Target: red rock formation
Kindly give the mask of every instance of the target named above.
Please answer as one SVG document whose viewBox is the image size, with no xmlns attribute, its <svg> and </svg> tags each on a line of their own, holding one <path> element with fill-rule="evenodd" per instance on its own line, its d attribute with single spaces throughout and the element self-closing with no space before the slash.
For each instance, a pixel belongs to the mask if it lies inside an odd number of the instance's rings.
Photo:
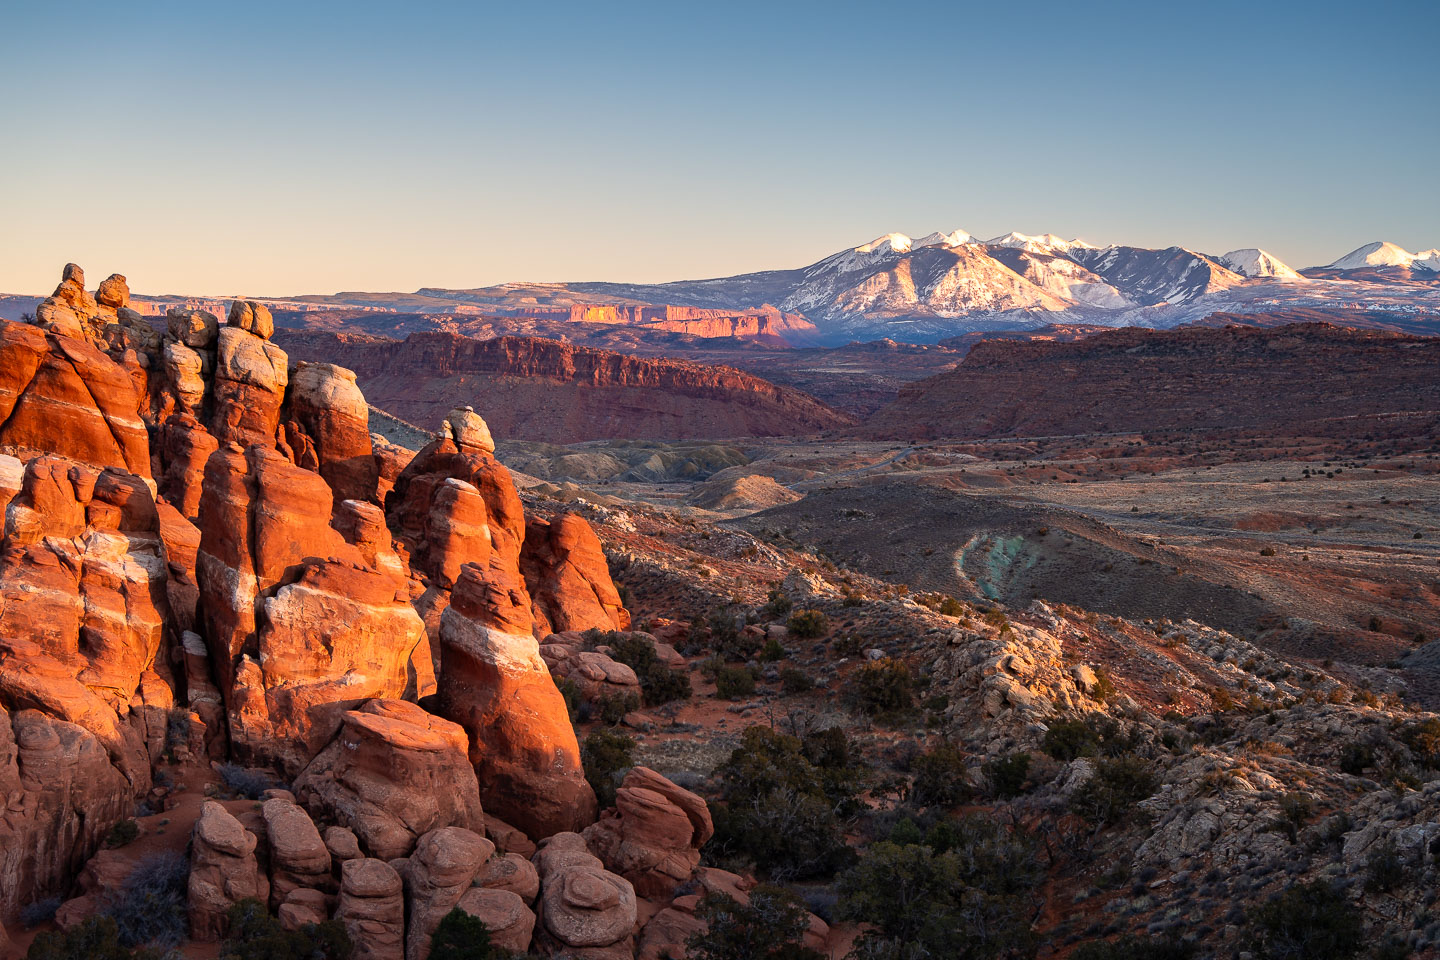
<svg viewBox="0 0 1440 960">
<path fill-rule="evenodd" d="M 395 869 L 381 859 L 352 859 L 345 862 L 342 868 L 341 892 L 335 916 L 344 926 L 355 946 L 354 960 L 404 960 L 405 914 L 402 879 Z"/>
<path fill-rule="evenodd" d="M 562 513 L 552 521 L 533 516 L 528 519 L 520 562 L 532 600 L 537 633 L 542 636 L 554 632 L 595 628 L 603 630 L 628 630 L 631 622 L 611 578 L 601 544 L 586 520 L 575 513 Z"/>
<path fill-rule="evenodd" d="M 535 337 L 500 337 L 483 341 L 448 333 L 415 333 L 402 342 L 353 334 L 287 333 L 284 341 L 297 356 L 333 360 L 355 370 L 370 402 L 399 417 L 426 426 L 437 424 L 456 403 L 472 403 L 495 431 L 504 437 L 562 443 L 611 438 L 679 439 L 808 434 L 845 425 L 849 419 L 807 395 L 731 368 L 676 360 L 642 358 Z"/>
<path fill-rule="evenodd" d="M 638 895 L 653 899 L 669 899 L 680 885 L 688 881 L 700 858 L 700 847 L 715 833 L 708 806 L 701 797 L 674 784 L 648 767 L 638 766 L 630 769 L 617 793 L 616 806 L 583 832 L 587 845 L 608 868 L 632 882 Z"/>
<path fill-rule="evenodd" d="M 255 853 L 258 839 L 218 802 L 207 800 L 195 825 L 192 840 L 191 867 L 188 883 L 189 911 L 192 938 L 199 941 L 212 941 L 222 938 L 228 930 L 227 912 L 234 903 L 250 898 L 265 901 L 268 893 L 268 881 L 259 869 Z"/>
<path fill-rule="evenodd" d="M 344 712 L 373 697 L 413 697 L 425 694 L 434 681 L 427 650 L 416 651 L 424 637 L 424 625 L 409 603 L 405 569 L 389 545 L 377 507 L 346 500 L 331 527 L 330 489 L 319 475 L 293 465 L 276 452 L 255 446 L 244 452 L 232 445 L 213 455 L 207 465 L 200 514 L 201 541 L 196 569 L 211 655 L 221 690 L 226 693 L 232 748 L 248 762 L 278 762 L 295 774 L 335 735 Z"/>
<path fill-rule="evenodd" d="M 1075 342 L 982 341 L 974 346 L 959 368 L 902 389 L 899 399 L 866 422 L 858 431 L 863 436 L 905 438 L 1075 435 L 1091 433 L 1196 430 L 1262 431 L 1272 435 L 1368 430 L 1366 415 L 1440 411 L 1440 339 L 1345 329 L 1322 324 L 1301 324 L 1268 329 L 1255 327 L 1187 328 L 1163 331 L 1129 328 L 1090 336 Z"/>
<path fill-rule="evenodd" d="M 318 755 L 295 782 L 296 797 L 316 815 L 348 825 L 370 855 L 387 860 L 409 855 L 421 833 L 454 825 L 484 835 L 484 820 L 475 773 L 467 757 L 468 741 L 462 727 L 428 713 L 414 704 L 392 700 L 372 700 L 359 710 L 347 713 L 337 740 Z"/>
<path fill-rule="evenodd" d="M 149 445 L 134 383 L 125 369 L 83 339 L 46 332 L 37 327 L 18 323 L 0 323 L 0 448 L 24 458 L 52 452 L 99 466 L 116 466 L 146 477 L 150 475 Z"/>
<path fill-rule="evenodd" d="M 441 712 L 464 727 L 471 737 L 471 755 L 487 809 L 532 837 L 543 837 L 560 831 L 581 829 L 595 819 L 596 797 L 583 776 L 577 741 L 564 702 L 538 652 L 532 628 L 529 597 L 518 577 L 506 580 L 503 568 L 464 565 L 450 605 L 442 617 L 440 634 L 442 653 L 440 696 Z"/>
<path fill-rule="evenodd" d="M 368 424 L 368 407 L 351 371 L 329 363 L 301 363 L 290 380 L 285 409 L 285 437 L 299 465 L 317 471 L 331 486 L 336 499 L 375 500 L 377 496 L 378 468 L 373 456 Z"/>
</svg>

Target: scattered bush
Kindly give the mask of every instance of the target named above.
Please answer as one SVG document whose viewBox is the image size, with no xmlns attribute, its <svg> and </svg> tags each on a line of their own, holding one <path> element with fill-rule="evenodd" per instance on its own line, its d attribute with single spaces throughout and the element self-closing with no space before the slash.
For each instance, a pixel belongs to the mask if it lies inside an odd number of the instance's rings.
<svg viewBox="0 0 1440 960">
<path fill-rule="evenodd" d="M 788 654 L 783 645 L 774 638 L 767 638 L 758 655 L 758 659 L 763 662 L 774 662 L 785 659 Z"/>
<path fill-rule="evenodd" d="M 1373 849 L 1367 858 L 1365 886 L 1367 890 L 1387 893 L 1404 884 L 1410 879 L 1410 872 L 1401 856 L 1395 843 L 1391 840 Z"/>
<path fill-rule="evenodd" d="M 1073 811 L 1094 825 L 1099 826 L 1115 823 L 1137 803 L 1151 796 L 1158 785 L 1158 779 L 1149 763 L 1135 754 L 1098 760 L 1094 774 L 1075 793 L 1071 801 Z"/>
<path fill-rule="evenodd" d="M 608 730 L 597 730 L 587 736 L 581 744 L 580 754 L 585 777 L 594 790 L 602 808 L 613 804 L 618 784 L 618 775 L 633 766 L 636 741 L 627 735 Z"/>
<path fill-rule="evenodd" d="M 797 694 L 807 692 L 815 688 L 816 684 L 812 678 L 801 669 L 794 667 L 785 667 L 780 670 L 780 681 L 782 691 L 786 694 Z"/>
<path fill-rule="evenodd" d="M 1374 765 L 1375 761 L 1374 751 L 1369 745 L 1357 742 L 1351 742 L 1343 745 L 1339 759 L 1339 768 L 1342 772 L 1353 775 L 1362 775 L 1366 769 Z"/>
<path fill-rule="evenodd" d="M 1028 752 L 1020 751 L 987 762 L 984 766 L 984 771 L 992 793 L 996 797 L 1006 799 L 1017 796 L 1024 792 L 1025 785 L 1031 763 L 1031 757 Z"/>
<path fill-rule="evenodd" d="M 21 924 L 27 929 L 33 928 L 53 920 L 62 901 L 60 897 L 50 897 L 34 901 L 22 908 L 20 915 Z"/>
<path fill-rule="evenodd" d="M 1440 718 L 1431 718 L 1408 725 L 1400 732 L 1399 737 L 1412 752 L 1418 762 L 1428 767 L 1440 769 Z"/>
<path fill-rule="evenodd" d="M 832 874 L 853 856 L 843 839 L 843 820 L 858 811 L 858 772 L 849 766 L 849 748 L 841 730 L 819 732 L 804 740 L 755 725 L 743 732 L 740 744 L 716 771 L 721 783 L 720 803 L 711 807 L 716 826 L 715 838 L 707 849 L 714 856 L 733 855 L 744 859 L 777 878 L 800 878 Z"/>
<path fill-rule="evenodd" d="M 432 937 L 428 960 L 502 960 L 509 957 L 509 953 L 492 945 L 488 929 L 483 921 L 456 907 L 443 917 Z"/>
<path fill-rule="evenodd" d="M 259 800 L 265 791 L 273 787 L 274 783 L 270 775 L 263 771 L 246 768 L 234 763 L 221 765 L 219 772 L 226 787 L 239 797 L 252 800 Z"/>
<path fill-rule="evenodd" d="M 852 695 L 858 707 L 864 712 L 870 715 L 894 714 L 910 708 L 913 703 L 913 683 L 909 666 L 904 662 L 890 657 L 861 665 L 850 677 Z"/>
<path fill-rule="evenodd" d="M 828 621 L 823 612 L 816 609 L 806 609 L 792 613 L 787 622 L 787 631 L 789 635 L 799 639 L 813 639 L 823 636 L 829 629 Z"/>
<path fill-rule="evenodd" d="M 1308 960 L 1343 960 L 1358 953 L 1365 942 L 1360 911 L 1335 888 L 1323 882 L 1314 882 L 1291 887 L 1267 903 L 1252 910 L 1248 915 L 1251 950 L 1265 960 L 1292 960 L 1299 957 Z"/>
<path fill-rule="evenodd" d="M 643 702 L 647 706 L 656 706 L 677 700 L 689 699 L 693 693 L 689 677 L 685 674 L 672 669 L 660 661 L 654 642 L 637 634 L 610 633 L 604 637 L 611 658 L 630 667 L 636 674 L 640 681 Z"/>
<path fill-rule="evenodd" d="M 120 943 L 127 947 L 149 946 L 164 949 L 176 946 L 186 938 L 188 927 L 188 860 L 180 853 L 150 854 L 137 862 L 118 889 L 107 892 L 97 913 L 114 921 Z"/>
<path fill-rule="evenodd" d="M 944 615 L 954 617 L 959 617 L 963 615 L 965 611 L 965 605 L 952 596 L 945 596 L 941 601 L 938 607 L 938 612 Z"/>
<path fill-rule="evenodd" d="M 1081 720 L 1061 720 L 1051 723 L 1041 742 L 1041 749 L 1055 759 L 1066 762 L 1085 756 L 1094 755 L 1097 751 L 1099 743 L 1098 737 L 1092 728 Z"/>
<path fill-rule="evenodd" d="M 125 846 L 138 838 L 140 830 L 139 825 L 134 819 L 127 819 L 116 823 L 109 832 L 105 841 L 105 846 L 112 849 Z"/>
<path fill-rule="evenodd" d="M 254 899 L 247 899 L 234 904 L 227 913 L 229 932 L 220 949 L 220 960 L 348 960 L 353 951 L 353 945 L 342 923 L 334 919 L 318 924 L 308 924 L 297 930 L 286 930 L 277 919 L 269 914 L 264 904 Z"/>
<path fill-rule="evenodd" d="M 803 937 L 809 922 L 806 909 L 792 893 L 780 888 L 762 885 L 750 892 L 748 904 L 743 905 L 724 894 L 707 894 L 695 913 L 706 923 L 706 930 L 689 937 L 686 956 L 695 960 L 823 960 L 823 954 L 803 946 Z"/>
<path fill-rule="evenodd" d="M 778 586 L 769 591 L 766 604 L 761 608 L 760 615 L 764 621 L 775 621 L 787 617 L 793 606 L 792 601 L 783 593 Z"/>
<path fill-rule="evenodd" d="M 912 802 L 921 807 L 953 807 L 968 800 L 973 792 L 966 774 L 965 756 L 954 743 L 943 741 L 915 758 L 911 764 L 914 776 L 909 795 Z"/>
<path fill-rule="evenodd" d="M 161 954 L 151 949 L 133 950 L 121 945 L 115 921 L 108 917 L 94 916 L 64 931 L 38 934 L 26 954 L 26 960 L 160 960 Z"/>
<path fill-rule="evenodd" d="M 626 715 L 639 709 L 641 704 L 640 697 L 632 693 L 604 693 L 596 705 L 599 715 L 599 719 L 605 724 L 613 726 L 621 723 Z"/>
<path fill-rule="evenodd" d="M 732 665 L 723 665 L 717 670 L 715 678 L 717 697 L 728 700 L 733 700 L 752 695 L 756 688 L 755 678 L 746 667 Z"/>
</svg>

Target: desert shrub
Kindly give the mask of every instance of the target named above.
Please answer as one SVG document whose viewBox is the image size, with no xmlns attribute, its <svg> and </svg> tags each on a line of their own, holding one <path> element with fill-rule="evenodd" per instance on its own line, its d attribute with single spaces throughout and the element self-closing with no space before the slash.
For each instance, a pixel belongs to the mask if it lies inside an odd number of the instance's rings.
<svg viewBox="0 0 1440 960">
<path fill-rule="evenodd" d="M 66 930 L 39 934 L 32 943 L 26 955 L 26 960 L 160 960 L 161 954 L 153 949 L 134 950 L 121 944 L 115 921 L 108 917 L 94 916 Z"/>
<path fill-rule="evenodd" d="M 107 834 L 105 845 L 112 849 L 122 847 L 134 841 L 139 835 L 139 824 L 133 819 L 127 819 L 116 823 Z"/>
<path fill-rule="evenodd" d="M 774 662 L 785 659 L 788 653 L 783 645 L 776 639 L 772 637 L 766 639 L 758 654 L 758 659 L 763 662 Z"/>
<path fill-rule="evenodd" d="M 913 703 L 913 681 L 908 663 L 892 658 L 885 658 L 860 665 L 850 678 L 851 693 L 856 705 L 864 712 L 870 715 L 894 714 L 910 708 Z"/>
<path fill-rule="evenodd" d="M 1433 768 L 1440 768 L 1440 718 L 1431 717 L 1425 720 L 1410 724 L 1401 730 L 1399 737 L 1412 752 L 1418 762 Z"/>
<path fill-rule="evenodd" d="M 824 635 L 829 629 L 828 620 L 822 611 L 813 608 L 798 611 L 791 614 L 787 622 L 787 631 L 789 635 L 799 639 L 814 639 Z"/>
<path fill-rule="evenodd" d="M 1115 823 L 1137 803 L 1151 796 L 1158 785 L 1158 779 L 1149 762 L 1135 755 L 1123 755 L 1118 757 L 1101 759 L 1097 762 L 1095 772 L 1075 793 L 1071 801 L 1073 811 L 1094 825 L 1099 826 Z"/>
<path fill-rule="evenodd" d="M 758 639 L 745 635 L 741 629 L 740 618 L 735 612 L 726 608 L 718 608 L 709 615 L 708 622 L 711 648 L 729 660 L 744 660 L 754 655 L 759 649 Z"/>
<path fill-rule="evenodd" d="M 188 927 L 188 886 L 189 865 L 187 859 L 178 853 L 150 854 L 137 862 L 118 889 L 107 892 L 97 913 L 114 921 L 121 944 L 127 947 L 151 946 L 164 949 L 174 947 L 186 938 Z"/>
<path fill-rule="evenodd" d="M 626 715 L 639 709 L 641 704 L 640 697 L 632 693 L 603 693 L 596 705 L 600 720 L 606 724 L 613 726 L 621 723 Z"/>
<path fill-rule="evenodd" d="M 169 710 L 167 717 L 165 740 L 165 750 L 172 754 L 177 750 L 188 745 L 190 728 L 189 711 L 183 708 L 176 707 Z"/>
<path fill-rule="evenodd" d="M 1011 834 L 995 823 L 974 816 L 956 823 L 952 844 L 942 851 L 926 843 L 899 844 L 884 842 L 873 845 L 860 863 L 840 877 L 837 917 L 874 925 L 861 937 L 861 957 L 919 957 L 991 958 L 1009 954 L 1025 955 L 1033 945 L 1028 894 L 1042 876 L 1027 838 Z"/>
<path fill-rule="evenodd" d="M 1094 670 L 1096 681 L 1093 693 L 1094 698 L 1102 703 L 1108 701 L 1114 697 L 1117 691 L 1113 682 L 1105 671 L 1101 669 Z"/>
<path fill-rule="evenodd" d="M 686 943 L 686 956 L 694 960 L 823 960 L 823 954 L 803 946 L 803 937 L 809 922 L 805 906 L 788 890 L 761 884 L 750 893 L 748 904 L 743 905 L 724 894 L 707 894 L 695 913 L 706 923 L 706 929 L 691 936 Z"/>
<path fill-rule="evenodd" d="M 1339 759 L 1339 768 L 1342 772 L 1353 775 L 1362 775 L 1365 770 L 1375 764 L 1374 750 L 1369 745 L 1358 742 L 1348 742 L 1342 748 Z"/>
<path fill-rule="evenodd" d="M 984 766 L 985 775 L 993 795 L 1002 799 L 1014 797 L 1023 793 L 1032 758 L 1028 752 L 1020 751 L 987 762 Z"/>
<path fill-rule="evenodd" d="M 456 907 L 443 917 L 432 937 L 428 960 L 503 960 L 509 953 L 492 945 L 488 929 L 483 921 Z"/>
<path fill-rule="evenodd" d="M 342 923 L 336 920 L 307 924 L 296 930 L 286 930 L 277 919 L 269 914 L 264 904 L 254 899 L 246 899 L 232 905 L 228 912 L 229 932 L 220 949 L 220 960 L 348 960 L 353 951 L 353 945 Z"/>
<path fill-rule="evenodd" d="M 734 665 L 722 665 L 716 672 L 715 680 L 717 696 L 723 699 L 732 700 L 751 695 L 755 692 L 756 687 L 755 678 L 746 667 Z"/>
<path fill-rule="evenodd" d="M 1365 886 L 1367 890 L 1387 893 L 1404 884 L 1410 877 L 1410 872 L 1401 856 L 1395 843 L 1391 840 L 1373 849 L 1367 857 Z"/>
<path fill-rule="evenodd" d="M 954 617 L 959 617 L 963 615 L 965 611 L 965 605 L 952 596 L 945 596 L 938 605 L 938 612 L 944 615 Z"/>
<path fill-rule="evenodd" d="M 717 830 L 709 850 L 720 856 L 728 854 L 745 859 L 777 878 L 798 878 L 827 875 L 845 864 L 852 855 L 843 840 L 843 821 L 858 812 L 858 771 L 842 764 L 849 759 L 843 732 L 818 734 L 806 741 L 764 727 L 752 726 L 742 734 L 741 743 L 716 771 L 721 783 L 720 802 L 712 808 Z"/>
<path fill-rule="evenodd" d="M 761 620 L 774 621 L 787 617 L 793 606 L 792 601 L 776 586 L 769 591 L 765 605 L 760 610 Z"/>
<path fill-rule="evenodd" d="M 1259 555 L 1263 557 L 1275 557 L 1277 553 L 1276 549 L 1268 546 L 1263 548 L 1259 551 Z"/>
<path fill-rule="evenodd" d="M 27 930 L 53 920 L 62 902 L 60 897 L 49 897 L 28 903 L 20 912 L 20 922 Z"/>
<path fill-rule="evenodd" d="M 636 741 L 629 736 L 608 730 L 597 730 L 587 736 L 581 745 L 580 754 L 585 777 L 595 792 L 601 806 L 606 807 L 613 805 L 618 786 L 617 775 L 633 766 Z"/>
<path fill-rule="evenodd" d="M 265 791 L 275 786 L 272 777 L 266 772 L 248 768 L 232 763 L 222 765 L 219 769 L 220 776 L 227 788 L 239 797 L 258 801 Z"/>
<path fill-rule="evenodd" d="M 1292 842 L 1296 841 L 1299 830 L 1313 817 L 1313 802 L 1309 796 L 1303 793 L 1291 791 L 1284 794 L 1279 801 L 1281 816 L 1281 826 Z"/>
<path fill-rule="evenodd" d="M 1097 753 L 1099 742 L 1098 737 L 1089 725 L 1080 720 L 1061 720 L 1051 723 L 1041 742 L 1041 749 L 1055 759 L 1062 761 L 1070 761 L 1082 756 L 1089 756 Z"/>
<path fill-rule="evenodd" d="M 1265 960 L 1342 960 L 1359 952 L 1364 942 L 1360 911 L 1332 886 L 1321 881 L 1291 887 L 1270 901 L 1251 910 L 1248 916 L 1248 933 L 1252 951 Z"/>
<path fill-rule="evenodd" d="M 1197 949 L 1195 943 L 1174 939 L 1166 939 L 1126 935 L 1110 941 L 1091 941 L 1078 945 L 1072 955 L 1073 960 L 1189 960 L 1196 955 Z"/>
<path fill-rule="evenodd" d="M 608 637 L 609 657 L 633 669 L 640 681 L 642 698 L 645 705 L 654 706 L 682 699 L 689 699 L 692 694 L 691 682 L 688 676 L 672 669 L 660 661 L 653 641 L 636 634 L 621 634 L 611 633 Z"/>
<path fill-rule="evenodd" d="M 914 775 L 910 790 L 910 801 L 921 807 L 953 807 L 969 799 L 973 791 L 966 774 L 965 756 L 956 745 L 948 741 L 944 741 L 914 758 L 910 765 Z"/>
<path fill-rule="evenodd" d="M 794 667 L 785 667 L 780 670 L 780 680 L 782 691 L 787 694 L 794 694 L 803 693 L 813 689 L 816 685 L 812 678 L 801 669 Z"/>
<path fill-rule="evenodd" d="M 584 700 L 577 685 L 568 678 L 560 678 L 554 682 L 565 702 L 570 720 L 572 724 L 588 719 L 589 705 Z"/>
</svg>

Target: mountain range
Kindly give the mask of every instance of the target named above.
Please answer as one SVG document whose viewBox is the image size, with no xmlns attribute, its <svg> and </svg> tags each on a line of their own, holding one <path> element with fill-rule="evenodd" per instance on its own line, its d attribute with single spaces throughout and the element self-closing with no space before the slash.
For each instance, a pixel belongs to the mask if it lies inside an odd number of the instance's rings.
<svg viewBox="0 0 1440 960">
<path fill-rule="evenodd" d="M 1324 266 L 1295 269 L 1264 249 L 1246 248 L 1213 255 L 1182 247 L 1096 246 L 1077 239 L 1010 233 L 984 241 L 957 230 L 915 238 L 895 232 L 838 252 L 805 267 L 656 284 L 606 282 L 512 283 L 470 289 L 423 288 L 413 293 L 348 292 L 264 299 L 274 309 L 291 313 L 344 310 L 352 313 L 537 318 L 556 324 L 601 323 L 637 328 L 650 335 L 663 332 L 820 345 L 888 338 L 903 342 L 929 343 L 974 330 L 1026 329 L 1057 323 L 1169 328 L 1217 313 L 1250 314 L 1286 309 L 1359 309 L 1440 324 L 1440 248 L 1414 253 L 1384 240 L 1365 244 Z M 171 305 L 204 306 L 206 297 L 134 297 L 137 308 L 148 303 L 158 314 Z M 34 298 L 0 298 L 0 316 L 9 316 Z M 364 324 L 366 332 L 404 335 L 377 318 Z"/>
</svg>

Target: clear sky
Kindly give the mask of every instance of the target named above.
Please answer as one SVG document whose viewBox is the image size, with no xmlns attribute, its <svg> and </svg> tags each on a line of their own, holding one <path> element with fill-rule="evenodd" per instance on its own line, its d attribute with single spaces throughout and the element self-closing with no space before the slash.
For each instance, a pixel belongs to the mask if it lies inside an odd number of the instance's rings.
<svg viewBox="0 0 1440 960">
<path fill-rule="evenodd" d="M 121 271 L 137 291 L 264 295 L 473 286 L 511 280 L 670 280 L 803 265 L 888 231 L 1055 232 L 1100 243 L 1181 244 L 1209 252 L 1261 245 L 1297 267 L 1327 262 L 1368 240 L 1387 239 L 1413 250 L 1440 245 L 1440 23 L 1433 0 L 1402 2 L 967 2 L 475 3 L 54 3 L 20 0 L 0 5 L 0 291 L 48 294 L 68 259 L 84 265 L 92 280 Z"/>
</svg>

